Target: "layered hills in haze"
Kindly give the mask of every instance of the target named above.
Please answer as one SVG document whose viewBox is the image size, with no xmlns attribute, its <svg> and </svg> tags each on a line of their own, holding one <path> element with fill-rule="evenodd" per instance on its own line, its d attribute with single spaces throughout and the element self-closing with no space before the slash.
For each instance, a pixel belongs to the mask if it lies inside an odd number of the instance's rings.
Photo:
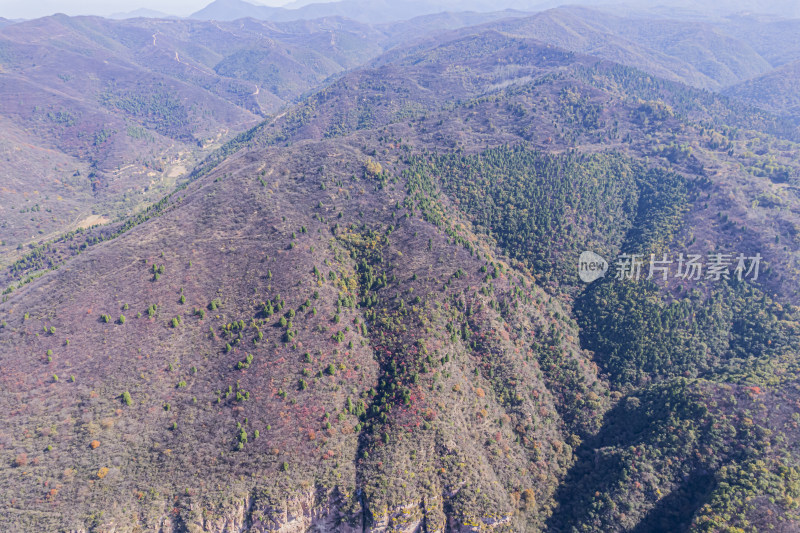
<svg viewBox="0 0 800 533">
<path fill-rule="evenodd" d="M 557 0 L 502 0 L 498 1 L 478 0 L 437 0 L 425 2 L 417 0 L 398 2 L 383 0 L 368 2 L 364 0 L 314 1 L 291 2 L 281 7 L 266 6 L 257 1 L 237 0 L 214 0 L 204 8 L 192 14 L 192 18 L 211 20 L 234 20 L 248 17 L 266 20 L 279 21 L 309 19 L 332 16 L 341 16 L 369 23 L 383 23 L 443 12 L 490 12 L 505 9 L 533 12 L 555 8 L 565 5 Z M 587 0 L 581 5 L 627 13 L 636 13 L 643 10 L 668 18 L 675 18 L 685 14 L 693 18 L 705 18 L 736 13 L 751 13 L 775 15 L 785 18 L 797 18 L 800 14 L 797 5 L 790 0 L 728 0 L 724 2 L 703 4 L 690 0 L 667 0 L 663 2 L 651 2 L 647 0 L 636 0 L 622 4 L 611 4 L 602 0 Z"/>
</svg>

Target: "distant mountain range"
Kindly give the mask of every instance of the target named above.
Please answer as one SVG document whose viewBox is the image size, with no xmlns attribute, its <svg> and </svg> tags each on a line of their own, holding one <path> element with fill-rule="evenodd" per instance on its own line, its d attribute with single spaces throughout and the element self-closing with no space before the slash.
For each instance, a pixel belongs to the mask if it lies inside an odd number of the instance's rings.
<svg viewBox="0 0 800 533">
<path fill-rule="evenodd" d="M 800 91 L 798 91 L 798 81 L 800 81 L 800 61 L 794 61 L 776 69 L 754 78 L 726 88 L 723 93 L 729 96 L 735 97 L 776 113 L 786 113 L 800 117 Z"/>
<path fill-rule="evenodd" d="M 567 7 L 546 11 L 531 17 L 495 24 L 496 29 L 516 35 L 535 38 L 567 49 L 597 56 L 639 68 L 658 76 L 713 90 L 768 71 L 773 66 L 749 45 L 746 38 L 734 38 L 712 23 L 656 18 L 627 18 L 579 7 Z M 800 28 L 800 22 L 795 27 Z"/>
<path fill-rule="evenodd" d="M 184 11 L 179 15 L 202 20 L 233 20 L 250 17 L 262 20 L 284 21 L 335 16 L 341 16 L 369 23 L 379 23 L 404 20 L 423 15 L 445 12 L 490 12 L 510 9 L 529 12 L 536 12 L 572 4 L 559 0 L 379 0 L 339 0 L 330 2 L 323 0 L 296 0 L 279 7 L 264 5 L 262 0 L 215 0 L 191 15 Z M 800 4 L 792 0 L 729 0 L 713 3 L 703 3 L 692 0 L 631 0 L 621 3 L 614 3 L 607 0 L 582 0 L 578 5 L 601 9 L 617 15 L 632 16 L 643 12 L 651 16 L 700 20 L 740 13 L 780 16 L 786 18 L 800 18 Z M 113 12 L 109 16 L 107 11 L 91 11 L 89 6 L 54 0 L 38 0 L 28 7 L 21 2 L 0 7 L 0 17 L 15 20 L 30 19 L 62 12 L 72 15 L 100 15 L 115 19 L 138 18 L 171 18 L 158 4 L 137 7 L 133 4 L 130 11 Z"/>
<path fill-rule="evenodd" d="M 1 217 L 6 233 L 0 248 L 6 262 L 22 253 L 16 248 L 76 227 L 93 214 L 86 207 L 93 204 L 98 212 L 114 216 L 170 187 L 181 170 L 207 150 L 346 71 L 374 61 L 392 61 L 394 57 L 430 47 L 445 35 L 454 39 L 480 29 L 533 40 L 637 68 L 658 77 L 717 92 L 776 113 L 798 114 L 797 94 L 800 20 L 745 15 L 697 20 L 676 20 L 646 12 L 627 17 L 581 7 L 564 7 L 532 14 L 513 10 L 490 12 L 445 12 L 411 18 L 402 22 L 371 24 L 333 15 L 317 19 L 279 22 L 249 18 L 227 21 L 158 18 L 161 13 L 143 10 L 117 15 L 125 21 L 60 15 L 21 23 L 0 18 L 0 79 L 5 97 L 0 102 L 0 142 L 11 148 L 5 167 L 0 173 L 24 201 Z M 207 9 L 232 8 L 225 13 L 238 18 L 235 7 L 283 16 L 320 8 L 345 13 L 354 6 L 375 10 L 375 19 L 401 17 L 410 3 L 379 14 L 379 6 L 348 1 L 305 6 L 293 11 L 255 6 L 239 0 L 220 0 Z M 70 184 L 67 190 L 51 189 L 70 201 L 49 204 L 53 217 L 28 217 L 25 209 L 38 203 L 30 194 L 50 190 L 52 184 Z M 59 161 L 47 160 L 48 150 L 57 150 Z M 172 104 L 161 107 L 159 99 Z"/>
<path fill-rule="evenodd" d="M 531 1 L 527 0 L 462 0 L 437 0 L 433 1 L 411 0 L 400 2 L 389 0 L 342 0 L 334 2 L 295 2 L 283 7 L 270 7 L 240 0 L 216 0 L 189 17 L 206 20 L 233 20 L 250 17 L 264 20 L 281 21 L 336 16 L 346 17 L 364 22 L 377 23 L 409 19 L 417 16 L 448 11 L 474 11 L 483 12 L 507 9 L 534 12 L 561 6 L 563 2 L 556 0 Z M 629 2 L 621 6 L 614 6 L 613 10 L 622 13 L 638 10 L 644 10 L 674 17 L 682 12 L 696 19 L 699 12 L 708 15 L 725 15 L 740 12 L 778 14 L 787 17 L 800 17 L 800 5 L 790 0 L 733 0 L 721 5 L 704 5 L 688 0 L 668 0 L 653 7 L 653 2 L 637 1 Z M 607 3 L 600 0 L 586 0 L 580 4 L 601 8 Z"/>
<path fill-rule="evenodd" d="M 261 6 L 240 0 L 216 0 L 203 9 L 191 15 L 190 18 L 205 20 L 234 20 L 242 18 L 251 18 L 275 21 L 283 21 L 338 16 L 369 23 L 383 23 L 414 18 L 418 16 L 449 11 L 496 11 L 498 6 L 480 0 L 461 3 L 451 2 L 430 2 L 422 0 L 414 0 L 399 2 L 388 0 L 345 0 L 337 2 L 308 4 L 292 9 Z"/>
<path fill-rule="evenodd" d="M 109 18 L 117 20 L 136 18 L 148 18 L 165 19 L 180 18 L 160 11 L 142 8 L 141 8 L 128 12 L 115 13 L 109 16 Z"/>
<path fill-rule="evenodd" d="M 395 45 L 436 32 L 520 15 L 511 12 L 431 15 L 390 26 L 375 26 L 336 17 L 307 21 L 272 22 L 249 19 L 233 22 L 149 18 L 141 11 L 138 16 L 118 21 L 96 17 L 70 17 L 59 15 L 17 23 L 0 20 L 0 150 L 7 154 L 0 170 L 0 185 L 4 195 L 0 203 L 0 265 L 19 257 L 25 247 L 73 229 L 108 219 L 148 203 L 170 189 L 195 162 L 222 143 L 297 100 L 301 95 L 332 77 L 363 64 Z"/>
</svg>

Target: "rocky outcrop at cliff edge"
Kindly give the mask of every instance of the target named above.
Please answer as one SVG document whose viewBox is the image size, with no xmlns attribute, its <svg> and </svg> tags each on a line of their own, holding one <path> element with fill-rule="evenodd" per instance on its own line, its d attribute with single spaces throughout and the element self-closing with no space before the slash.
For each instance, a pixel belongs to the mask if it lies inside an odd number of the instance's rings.
<svg viewBox="0 0 800 533">
<path fill-rule="evenodd" d="M 218 513 L 213 513 L 198 506 L 173 510 L 174 516 L 165 517 L 159 522 L 158 533 L 305 533 L 311 531 L 318 533 L 445 533 L 508 532 L 512 517 L 486 517 L 480 520 L 463 523 L 442 513 L 442 502 L 414 502 L 374 514 L 368 511 L 348 517 L 343 508 L 342 495 L 335 491 L 311 490 L 304 491 L 284 501 L 281 505 L 260 507 L 256 505 L 257 498 L 249 496 Z M 142 524 L 124 524 L 106 523 L 95 529 L 107 533 L 126 533 L 142 530 Z M 89 533 L 89 530 L 79 529 L 68 533 Z"/>
</svg>

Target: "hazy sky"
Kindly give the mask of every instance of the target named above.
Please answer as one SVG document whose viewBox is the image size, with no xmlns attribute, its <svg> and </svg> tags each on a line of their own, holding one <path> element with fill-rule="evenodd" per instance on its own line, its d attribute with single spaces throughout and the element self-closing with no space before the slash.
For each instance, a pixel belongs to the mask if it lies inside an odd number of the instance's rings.
<svg viewBox="0 0 800 533">
<path fill-rule="evenodd" d="M 127 12 L 141 8 L 145 8 L 180 16 L 186 16 L 201 9 L 211 2 L 211 0 L 0 0 L 0 17 L 13 19 L 18 18 L 34 18 L 48 15 L 59 12 L 71 15 L 83 15 L 88 14 L 106 16 L 114 13 Z M 289 3 L 291 0 L 246 0 L 251 3 L 277 6 Z"/>
</svg>

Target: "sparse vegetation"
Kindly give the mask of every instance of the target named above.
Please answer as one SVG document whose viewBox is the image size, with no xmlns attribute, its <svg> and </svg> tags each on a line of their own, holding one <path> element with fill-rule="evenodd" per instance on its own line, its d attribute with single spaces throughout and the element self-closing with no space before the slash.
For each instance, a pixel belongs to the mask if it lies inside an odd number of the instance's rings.
<svg viewBox="0 0 800 533">
<path fill-rule="evenodd" d="M 94 83 L 80 85 L 102 104 L 103 125 L 75 92 L 76 77 L 56 78 L 68 104 L 47 104 L 9 131 L 48 136 L 52 184 L 34 196 L 17 179 L 0 232 L 48 235 L 58 219 L 81 223 L 84 193 L 111 222 L 30 246 L 10 236 L 0 316 L 5 415 L 0 440 L 0 530 L 19 531 L 242 527 L 286 528 L 290 516 L 320 528 L 539 531 L 765 531 L 792 528 L 798 519 L 797 396 L 800 310 L 798 305 L 796 124 L 726 98 L 523 37 L 553 38 L 588 11 L 570 8 L 434 35 L 409 47 L 388 25 L 318 24 L 74 20 L 57 16 L 58 42 L 70 42 L 87 64 L 108 58 Z M 716 252 L 764 255 L 760 279 L 614 279 L 619 253 L 675 256 Z M 687 67 L 679 71 L 705 80 L 740 68 L 755 46 L 735 53 L 739 67 L 708 52 L 721 23 L 706 19 L 702 41 L 683 23 L 666 38 L 704 59 L 703 71 Z M 598 33 L 610 14 L 576 31 L 601 52 L 640 58 L 661 45 L 661 21 L 636 19 L 653 39 L 630 55 L 623 48 L 640 37 L 639 27 L 607 48 Z M 575 275 L 578 255 L 592 249 L 612 264 L 605 277 L 586 285 Z M 325 85 L 226 144 L 224 129 L 255 122 L 326 78 Z M 13 81 L 31 69 L 15 60 L 15 39 L 0 51 Z M 163 51 L 168 43 L 177 55 L 139 67 L 142 51 Z M 242 39 L 265 39 L 269 51 L 236 51 Z M 37 40 L 36 61 L 52 60 L 53 39 Z M 368 68 L 354 68 L 389 42 L 393 48 Z M 415 19 L 415 35 L 443 19 Z M 67 164 L 56 156 L 61 142 L 71 150 Z M 208 35 L 225 36 L 225 46 L 208 46 Z M 34 81 L 47 87 L 46 62 Z M 25 175 L 38 180 L 35 157 Z"/>
</svg>

